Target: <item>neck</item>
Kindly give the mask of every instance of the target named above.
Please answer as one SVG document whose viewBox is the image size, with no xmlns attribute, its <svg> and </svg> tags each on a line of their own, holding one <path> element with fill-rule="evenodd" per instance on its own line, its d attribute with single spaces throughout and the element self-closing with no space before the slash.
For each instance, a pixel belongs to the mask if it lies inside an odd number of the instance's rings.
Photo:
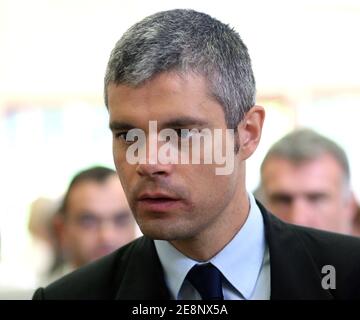
<svg viewBox="0 0 360 320">
<path fill-rule="evenodd" d="M 208 261 L 222 250 L 234 237 L 244 225 L 249 213 L 250 203 L 246 192 L 245 190 L 235 199 L 239 200 L 229 205 L 214 223 L 192 238 L 179 240 L 170 241 L 174 247 L 185 255 L 197 261 Z"/>
</svg>

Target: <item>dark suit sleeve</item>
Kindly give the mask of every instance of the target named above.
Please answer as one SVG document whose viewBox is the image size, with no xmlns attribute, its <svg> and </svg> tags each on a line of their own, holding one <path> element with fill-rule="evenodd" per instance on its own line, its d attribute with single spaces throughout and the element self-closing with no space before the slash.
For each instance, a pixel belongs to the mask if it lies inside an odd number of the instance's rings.
<svg viewBox="0 0 360 320">
<path fill-rule="evenodd" d="M 32 300 L 45 300 L 44 291 L 44 289 L 42 288 L 38 288 L 35 292 L 32 298 Z"/>
</svg>

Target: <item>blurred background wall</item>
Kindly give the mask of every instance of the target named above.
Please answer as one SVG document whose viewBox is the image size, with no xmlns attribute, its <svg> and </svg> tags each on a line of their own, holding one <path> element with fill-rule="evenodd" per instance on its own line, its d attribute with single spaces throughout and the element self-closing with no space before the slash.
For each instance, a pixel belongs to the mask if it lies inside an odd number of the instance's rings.
<svg viewBox="0 0 360 320">
<path fill-rule="evenodd" d="M 111 149 L 111 136 L 108 127 L 107 113 L 102 100 L 104 71 L 110 51 L 123 32 L 133 23 L 154 12 L 174 8 L 193 8 L 210 14 L 234 27 L 248 46 L 253 63 L 258 93 L 258 103 L 266 108 L 267 118 L 260 147 L 248 163 L 248 189 L 253 191 L 259 180 L 259 166 L 266 151 L 273 142 L 295 127 L 306 126 L 313 128 L 340 143 L 348 153 L 352 172 L 352 183 L 356 196 L 360 199 L 360 154 L 358 150 L 360 107 L 360 44 L 359 40 L 360 20 L 360 2 L 356 0 L 332 0 L 273 1 L 247 0 L 238 1 L 178 0 L 127 1 L 113 0 L 0 0 L 0 209 L 1 263 L 7 266 L 8 274 L 7 281 L 16 285 L 30 287 L 34 285 L 32 269 L 36 268 L 38 258 L 31 249 L 32 243 L 27 227 L 30 202 L 39 197 L 59 198 L 73 174 L 84 167 L 96 164 L 106 165 L 113 168 Z"/>
</svg>

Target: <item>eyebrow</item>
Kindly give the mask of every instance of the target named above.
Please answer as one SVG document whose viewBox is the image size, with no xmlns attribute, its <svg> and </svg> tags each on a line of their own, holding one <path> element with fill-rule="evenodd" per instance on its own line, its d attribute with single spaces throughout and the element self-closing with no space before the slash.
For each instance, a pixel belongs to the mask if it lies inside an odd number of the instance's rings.
<svg viewBox="0 0 360 320">
<path fill-rule="evenodd" d="M 270 194 L 269 197 L 272 201 L 275 201 L 287 199 L 287 200 L 291 199 L 295 197 L 296 196 L 290 193 L 282 192 L 274 192 Z"/>
<path fill-rule="evenodd" d="M 185 116 L 181 116 L 176 118 L 165 121 L 162 125 L 158 127 L 159 129 L 164 128 L 179 128 L 189 126 L 208 126 L 208 122 L 204 120 L 194 117 Z M 112 121 L 109 125 L 110 130 L 114 131 L 115 130 L 130 130 L 138 127 L 131 124 L 125 122 L 119 121 Z"/>
<path fill-rule="evenodd" d="M 111 123 L 110 121 L 109 127 L 111 131 L 118 130 L 130 130 L 135 128 L 134 126 L 128 123 L 119 121 L 112 121 Z"/>
<path fill-rule="evenodd" d="M 192 126 L 208 126 L 208 122 L 204 120 L 198 118 L 186 116 L 182 116 L 174 119 L 171 119 L 163 123 L 162 126 L 164 128 L 168 128 Z"/>
</svg>

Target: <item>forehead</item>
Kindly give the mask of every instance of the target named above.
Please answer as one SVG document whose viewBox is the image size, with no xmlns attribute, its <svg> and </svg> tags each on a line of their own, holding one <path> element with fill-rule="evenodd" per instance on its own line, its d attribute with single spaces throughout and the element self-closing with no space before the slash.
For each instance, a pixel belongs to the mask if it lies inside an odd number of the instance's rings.
<svg viewBox="0 0 360 320">
<path fill-rule="evenodd" d="M 152 79 L 137 87 L 133 87 L 125 85 L 120 85 L 110 84 L 107 90 L 108 96 L 108 103 L 110 118 L 110 123 L 113 121 L 120 121 L 133 124 L 138 127 L 147 126 L 149 120 L 157 120 L 160 124 L 176 117 L 192 116 L 210 123 L 223 120 L 225 122 L 224 112 L 220 104 L 210 95 L 204 77 L 189 74 L 181 76 L 173 72 L 167 72 L 157 75 Z"/>
<path fill-rule="evenodd" d="M 342 169 L 338 162 L 330 155 L 322 155 L 315 159 L 300 163 L 294 163 L 286 159 L 275 157 L 268 159 L 263 169 L 262 176 L 265 188 L 269 191 L 274 191 L 280 189 L 285 189 L 288 191 L 300 192 L 302 191 L 306 192 L 317 191 L 335 191 L 342 187 L 344 182 L 344 174 Z"/>
<path fill-rule="evenodd" d="M 70 214 L 73 213 L 87 211 L 100 214 L 113 213 L 116 211 L 122 210 L 127 208 L 127 201 L 120 182 L 117 176 L 110 177 L 101 183 L 94 181 L 84 181 L 74 185 L 70 192 L 68 200 L 68 210 Z"/>
</svg>

